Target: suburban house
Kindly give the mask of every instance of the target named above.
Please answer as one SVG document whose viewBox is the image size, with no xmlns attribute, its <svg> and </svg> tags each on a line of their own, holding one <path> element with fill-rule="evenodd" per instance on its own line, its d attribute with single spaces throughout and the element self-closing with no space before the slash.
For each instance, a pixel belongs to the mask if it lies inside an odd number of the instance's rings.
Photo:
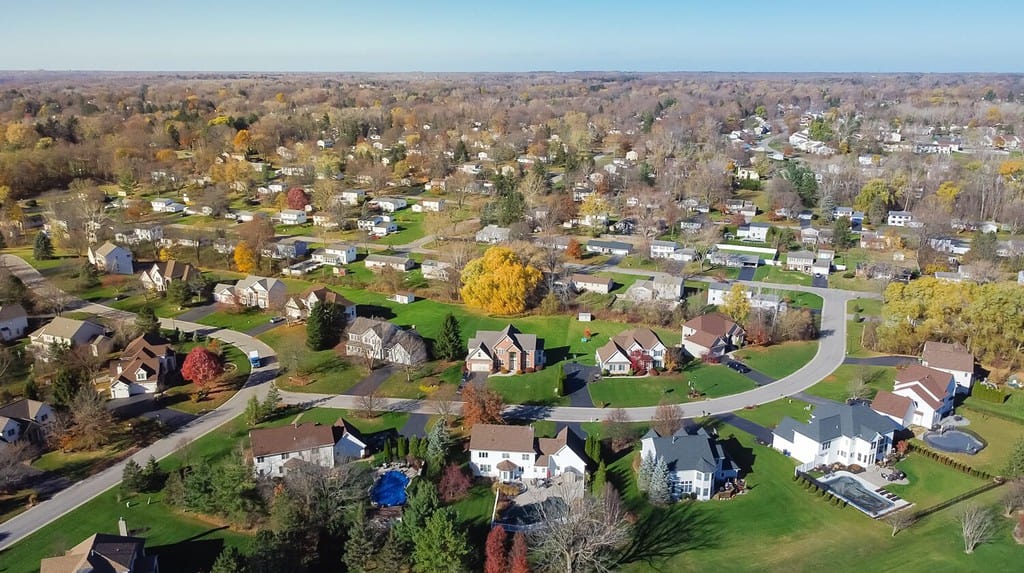
<svg viewBox="0 0 1024 573">
<path fill-rule="evenodd" d="M 912 365 L 899 371 L 896 375 L 894 383 L 893 394 L 908 398 L 913 402 L 914 410 L 911 423 L 926 428 L 930 428 L 938 424 L 941 419 L 952 412 L 954 399 L 957 386 L 951 374 L 921 365 Z"/>
<path fill-rule="evenodd" d="M 284 313 L 290 320 L 299 320 L 308 318 L 310 312 L 317 302 L 334 306 L 341 310 L 346 320 L 350 321 L 355 319 L 357 309 L 356 305 L 338 293 L 323 286 L 315 286 L 307 289 L 303 294 L 290 297 L 284 305 Z"/>
<path fill-rule="evenodd" d="M 28 326 L 27 313 L 23 307 L 17 303 L 13 303 L 0 306 L 0 337 L 3 341 L 8 342 L 24 336 Z"/>
<path fill-rule="evenodd" d="M 931 341 L 927 341 L 924 345 L 921 360 L 922 365 L 951 374 L 957 385 L 957 393 L 965 394 L 970 392 L 973 383 L 974 363 L 974 356 L 960 345 Z"/>
<path fill-rule="evenodd" d="M 370 202 L 370 206 L 379 208 L 382 212 L 391 213 L 402 209 L 407 206 L 407 202 L 404 198 L 388 197 L 382 197 L 373 200 Z"/>
<path fill-rule="evenodd" d="M 348 325 L 345 341 L 346 351 L 349 356 L 371 357 L 391 363 L 406 365 L 418 365 L 428 360 L 427 346 L 421 336 L 414 330 L 404 330 L 393 324 L 382 320 L 358 317 Z"/>
<path fill-rule="evenodd" d="M 44 402 L 22 398 L 0 407 L 0 447 L 5 443 L 11 443 L 24 439 L 38 443 L 45 439 L 48 426 L 54 422 L 55 418 L 53 408 Z"/>
<path fill-rule="evenodd" d="M 216 302 L 227 304 L 237 304 L 247 307 L 257 307 L 263 309 L 279 307 L 284 304 L 287 290 L 285 284 L 277 279 L 250 275 L 233 285 L 223 284 L 214 285 L 213 295 Z"/>
<path fill-rule="evenodd" d="M 614 284 L 613 279 L 580 273 L 576 273 L 571 276 L 571 282 L 573 289 L 577 292 L 594 292 L 602 294 L 609 294 L 613 288 Z"/>
<path fill-rule="evenodd" d="M 477 331 L 475 336 L 468 341 L 468 352 L 466 360 L 466 369 L 472 372 L 520 372 L 532 369 L 541 370 L 545 363 L 543 341 L 532 334 L 523 334 L 511 324 L 499 331 Z"/>
<path fill-rule="evenodd" d="M 311 219 L 314 226 L 323 227 L 330 229 L 337 229 L 340 225 L 335 219 L 335 217 L 327 213 L 314 213 Z"/>
<path fill-rule="evenodd" d="M 644 459 L 649 456 L 653 459 L 663 458 L 668 468 L 670 495 L 673 500 L 678 500 L 687 496 L 692 496 L 699 500 L 705 501 L 711 499 L 725 482 L 738 477 L 738 468 L 726 455 L 721 445 L 701 428 L 696 435 L 682 434 L 662 437 L 652 430 L 641 439 L 641 455 Z"/>
<path fill-rule="evenodd" d="M 743 286 L 743 292 L 745 296 L 750 303 L 750 308 L 783 312 L 787 309 L 787 305 L 779 295 L 752 291 L 749 287 Z M 731 291 L 735 283 L 712 282 L 708 284 L 707 297 L 707 304 L 710 305 L 720 306 L 724 304 L 726 295 Z"/>
<path fill-rule="evenodd" d="M 98 533 L 91 536 L 67 551 L 62 556 L 45 558 L 40 561 L 40 573 L 159 573 L 158 556 L 145 554 L 145 538 L 127 536 L 127 527 L 123 519 L 119 521 L 121 535 Z"/>
<path fill-rule="evenodd" d="M 249 434 L 255 475 L 262 477 L 282 476 L 295 466 L 304 462 L 327 468 L 332 468 L 345 459 L 359 459 L 367 454 L 367 440 L 352 426 L 340 418 L 331 427 L 317 423 L 298 423 L 272 428 L 252 429 Z"/>
<path fill-rule="evenodd" d="M 425 259 L 421 265 L 422 274 L 425 279 L 447 281 L 449 277 L 449 273 L 448 269 L 451 268 L 451 264 L 447 262 L 429 259 Z"/>
<path fill-rule="evenodd" d="M 122 352 L 120 356 L 112 361 L 109 366 L 110 376 L 110 398 L 125 398 L 139 394 L 154 394 L 164 390 L 168 375 L 177 370 L 177 361 L 176 352 L 168 341 L 159 335 L 145 334 L 131 341 Z"/>
<path fill-rule="evenodd" d="M 390 217 L 378 215 L 369 215 L 371 216 L 364 217 L 357 220 L 357 229 L 365 231 L 372 232 L 374 228 L 379 228 L 385 226 L 389 223 L 393 224 Z"/>
<path fill-rule="evenodd" d="M 188 283 L 199 277 L 200 273 L 191 264 L 172 260 L 155 263 L 150 269 L 142 271 L 140 275 L 140 281 L 147 290 L 159 292 L 165 292 L 169 284 L 174 281 L 181 281 Z"/>
<path fill-rule="evenodd" d="M 422 199 L 411 207 L 413 212 L 440 212 L 444 209 L 445 201 L 444 199 Z"/>
<path fill-rule="evenodd" d="M 305 224 L 307 221 L 307 215 L 304 210 L 292 209 L 285 209 L 279 212 L 278 217 L 282 225 L 294 225 Z"/>
<path fill-rule="evenodd" d="M 901 428 L 908 428 L 913 424 L 916 409 L 914 400 L 904 395 L 898 395 L 886 390 L 878 390 L 870 405 L 871 409 L 878 413 L 887 417 L 896 423 Z"/>
<path fill-rule="evenodd" d="M 683 324 L 682 331 L 682 346 L 687 353 L 696 358 L 718 359 L 732 349 L 743 345 L 745 337 L 745 332 L 742 327 L 737 324 L 724 314 L 716 312 L 695 317 Z"/>
<path fill-rule="evenodd" d="M 100 357 L 110 353 L 113 347 L 113 340 L 106 333 L 106 327 L 93 322 L 76 320 L 58 316 L 50 322 L 29 335 L 30 341 L 28 347 L 35 355 L 46 361 L 52 346 L 57 345 L 65 346 L 73 349 L 82 348 L 91 356 Z"/>
<path fill-rule="evenodd" d="M 657 335 L 650 328 L 637 328 L 619 334 L 611 338 L 608 343 L 596 350 L 596 363 L 598 367 L 612 375 L 620 374 L 626 374 L 634 370 L 645 370 L 651 368 L 664 368 L 666 347 Z"/>
<path fill-rule="evenodd" d="M 386 219 L 374 224 L 369 230 L 369 235 L 377 237 L 383 237 L 398 231 L 398 227 L 396 223 L 388 219 Z"/>
<path fill-rule="evenodd" d="M 309 243 L 307 238 L 303 237 L 285 237 L 276 240 L 263 247 L 262 252 L 263 255 L 276 260 L 301 258 L 307 253 Z"/>
<path fill-rule="evenodd" d="M 316 250 L 311 255 L 311 260 L 333 266 L 343 265 L 355 262 L 357 255 L 356 246 L 345 243 L 331 243 L 324 247 Z"/>
<path fill-rule="evenodd" d="M 404 256 L 392 255 L 370 254 L 365 259 L 365 267 L 374 272 L 378 272 L 389 268 L 402 272 L 409 271 L 414 267 L 415 263 L 411 258 Z"/>
<path fill-rule="evenodd" d="M 684 280 L 680 277 L 674 277 L 669 275 L 661 274 L 655 277 L 652 282 L 656 298 L 663 300 L 677 300 L 682 297 L 684 289 Z"/>
<path fill-rule="evenodd" d="M 366 191 L 360 190 L 348 190 L 346 191 L 342 191 L 336 198 L 337 202 L 352 206 L 356 206 L 366 199 Z"/>
<path fill-rule="evenodd" d="M 811 273 L 813 269 L 815 258 L 814 253 L 807 251 L 795 251 L 787 253 L 786 266 L 786 270 L 795 270 L 806 273 Z"/>
<path fill-rule="evenodd" d="M 595 239 L 588 242 L 585 248 L 586 252 L 615 255 L 616 256 L 624 256 L 629 254 L 632 250 L 632 246 L 628 243 L 617 241 L 599 240 Z"/>
<path fill-rule="evenodd" d="M 89 261 L 92 264 L 99 270 L 111 274 L 130 275 L 134 273 L 132 253 L 127 249 L 108 241 L 99 247 L 90 246 L 87 253 Z"/>
<path fill-rule="evenodd" d="M 469 447 L 470 453 L 470 468 L 475 476 L 492 478 L 504 481 L 553 478 L 565 474 L 572 474 L 582 481 L 586 471 L 586 463 L 579 437 L 566 426 L 553 438 L 535 438 L 532 426 L 476 424 L 472 427 Z"/>
<path fill-rule="evenodd" d="M 892 226 L 904 227 L 909 225 L 913 219 L 912 213 L 908 211 L 889 211 L 887 215 L 887 225 Z"/>
<path fill-rule="evenodd" d="M 697 254 L 694 248 L 681 248 L 673 241 L 655 240 L 651 242 L 650 251 L 650 257 L 654 259 L 661 258 L 687 262 L 695 259 Z"/>
<path fill-rule="evenodd" d="M 736 235 L 738 239 L 754 242 L 766 242 L 768 233 L 771 227 L 768 223 L 749 223 L 749 224 L 738 226 Z"/>
<path fill-rule="evenodd" d="M 159 213 L 163 212 L 170 213 L 175 213 L 183 211 L 186 208 L 184 204 L 176 202 L 169 198 L 158 198 L 150 201 L 151 208 L 154 213 Z"/>
<path fill-rule="evenodd" d="M 784 417 L 773 432 L 773 448 L 793 457 L 803 463 L 814 465 L 838 463 L 846 465 L 856 464 L 864 467 L 868 467 L 884 459 L 892 449 L 894 432 L 899 429 L 896 422 L 864 405 L 827 404 L 817 406 L 809 423 L 801 423 L 789 417 Z"/>
<path fill-rule="evenodd" d="M 132 227 L 119 230 L 114 234 L 114 238 L 117 242 L 132 245 L 136 245 L 143 242 L 159 242 L 163 237 L 163 229 L 160 225 L 151 224 L 147 225 L 137 225 Z"/>
<path fill-rule="evenodd" d="M 500 227 L 494 224 L 489 224 L 478 231 L 475 236 L 475 240 L 482 243 L 495 244 L 509 241 L 511 236 L 511 230 L 506 227 Z"/>
</svg>

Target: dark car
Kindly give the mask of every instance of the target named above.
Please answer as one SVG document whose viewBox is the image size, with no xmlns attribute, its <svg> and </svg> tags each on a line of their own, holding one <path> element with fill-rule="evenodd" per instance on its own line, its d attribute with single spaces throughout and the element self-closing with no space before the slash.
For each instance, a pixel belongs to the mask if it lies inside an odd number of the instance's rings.
<svg viewBox="0 0 1024 573">
<path fill-rule="evenodd" d="M 737 361 L 731 361 L 727 363 L 727 367 L 736 371 L 743 374 L 749 373 L 751 370 L 749 367 L 742 363 Z"/>
</svg>

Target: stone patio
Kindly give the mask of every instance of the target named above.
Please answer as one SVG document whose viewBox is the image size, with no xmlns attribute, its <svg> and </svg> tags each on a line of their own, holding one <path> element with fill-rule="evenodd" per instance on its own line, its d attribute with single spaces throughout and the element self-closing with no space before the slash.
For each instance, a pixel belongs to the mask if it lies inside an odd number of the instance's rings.
<svg viewBox="0 0 1024 573">
<path fill-rule="evenodd" d="M 560 497 L 568 501 L 584 497 L 584 478 L 574 473 L 570 472 L 550 479 L 550 485 L 545 487 L 541 484 L 542 480 L 526 480 L 525 484 L 527 488 L 525 492 L 512 499 L 514 505 L 523 506 L 542 502 L 551 497 Z"/>
</svg>

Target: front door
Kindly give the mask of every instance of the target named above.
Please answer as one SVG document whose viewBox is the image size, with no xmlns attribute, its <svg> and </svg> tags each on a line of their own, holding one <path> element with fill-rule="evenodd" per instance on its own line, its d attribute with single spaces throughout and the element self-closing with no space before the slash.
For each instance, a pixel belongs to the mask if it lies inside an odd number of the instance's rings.
<svg viewBox="0 0 1024 573">
<path fill-rule="evenodd" d="M 518 370 L 518 355 L 514 352 L 510 352 L 508 360 L 509 364 L 508 369 L 513 372 Z"/>
</svg>

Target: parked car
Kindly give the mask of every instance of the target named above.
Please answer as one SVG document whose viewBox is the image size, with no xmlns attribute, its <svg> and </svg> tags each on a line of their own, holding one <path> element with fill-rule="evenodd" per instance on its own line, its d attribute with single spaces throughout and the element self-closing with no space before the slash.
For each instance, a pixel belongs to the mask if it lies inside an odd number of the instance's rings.
<svg viewBox="0 0 1024 573">
<path fill-rule="evenodd" d="M 272 324 L 276 324 L 285 321 L 284 317 L 276 316 L 271 318 L 270 318 L 269 322 Z"/>
<path fill-rule="evenodd" d="M 750 373 L 751 369 L 743 363 L 737 361 L 730 361 L 727 363 L 727 367 L 742 374 Z"/>
</svg>

